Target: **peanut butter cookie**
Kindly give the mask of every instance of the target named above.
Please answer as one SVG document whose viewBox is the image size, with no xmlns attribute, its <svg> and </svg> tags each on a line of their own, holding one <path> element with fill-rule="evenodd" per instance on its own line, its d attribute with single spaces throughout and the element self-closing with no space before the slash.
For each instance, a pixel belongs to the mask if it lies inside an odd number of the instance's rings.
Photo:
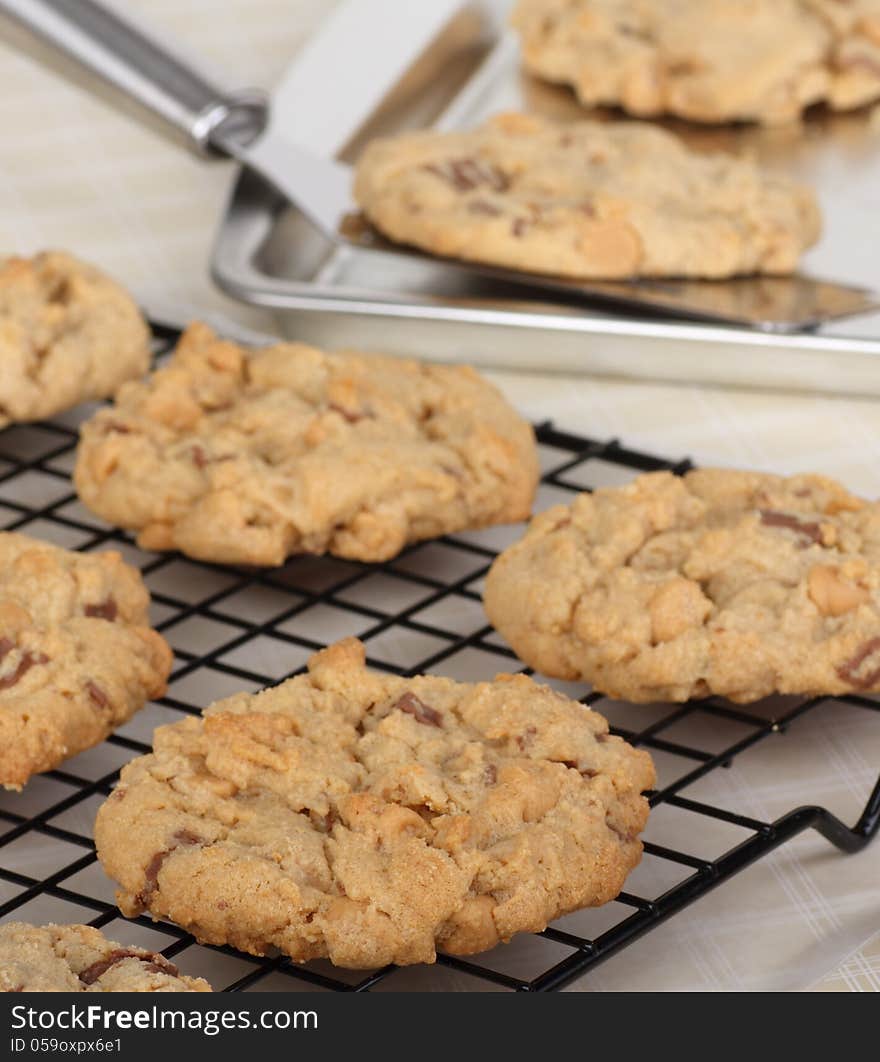
<svg viewBox="0 0 880 1062">
<path fill-rule="evenodd" d="M 212 705 L 202 716 L 155 730 L 153 753 L 126 765 L 117 788 L 98 812 L 95 834 L 99 857 L 107 873 L 121 885 L 116 897 L 123 912 L 171 919 L 203 940 L 262 955 L 274 945 L 299 962 L 326 955 L 337 965 L 356 968 L 434 961 L 436 950 L 462 955 L 487 949 L 521 931 L 538 931 L 564 912 L 613 900 L 640 857 L 648 804 L 641 794 L 655 779 L 650 757 L 611 735 L 602 716 L 519 674 L 469 686 L 429 675 L 410 679 L 365 670 L 363 645 L 351 638 L 313 656 L 306 674 L 255 695 L 242 693 Z"/>
<path fill-rule="evenodd" d="M 109 397 L 125 381 L 143 374 L 148 369 L 150 355 L 148 327 L 130 296 L 97 269 L 61 252 L 44 252 L 30 259 L 16 258 L 0 259 L 0 429 L 11 423 L 44 419 L 86 400 Z"/>
<path fill-rule="evenodd" d="M 880 504 L 861 501 L 831 479 L 814 475 L 778 476 L 739 470 L 694 470 L 680 478 L 665 472 L 643 475 L 627 486 L 580 495 L 571 506 L 558 506 L 534 518 L 524 538 L 497 557 L 486 582 L 485 605 L 490 620 L 525 662 L 544 674 L 587 681 L 606 694 L 634 701 L 681 700 L 717 694 L 738 702 L 753 701 L 773 693 L 815 695 L 880 690 Z"/>
<path fill-rule="evenodd" d="M 174 964 L 160 954 L 110 941 L 97 929 L 84 925 L 50 925 L 39 927 L 22 923 L 8 923 L 0 926 L 0 992 L 211 992 L 211 986 L 203 979 L 183 976 Z"/>
<path fill-rule="evenodd" d="M 821 224 L 813 193 L 786 178 L 761 171 L 753 162 L 724 155 L 700 155 L 668 132 L 645 124 L 585 122 L 559 124 L 521 114 L 504 114 L 469 132 L 416 132 L 371 143 L 358 164 L 354 194 L 369 220 L 387 237 L 439 255 L 544 274 L 578 278 L 685 277 L 721 278 L 740 274 L 792 272 L 801 253 L 816 240 Z"/>
<path fill-rule="evenodd" d="M 192 557 L 225 563 L 279 566 L 289 554 L 326 552 L 366 562 L 394 557 L 407 543 L 462 529 L 521 520 L 528 515 L 539 473 L 532 429 L 487 381 L 469 368 L 428 365 L 402 359 L 349 353 L 327 354 L 295 342 L 252 351 L 217 338 L 205 325 L 195 324 L 185 332 L 170 363 L 145 381 L 124 385 L 113 408 L 101 410 L 83 426 L 75 476 L 79 497 L 95 512 L 118 526 L 138 530 L 138 544 L 150 550 L 178 549 Z"/>
<path fill-rule="evenodd" d="M 144 705 L 146 700 L 163 694 L 171 663 L 171 652 L 162 637 L 148 627 L 148 594 L 137 571 L 123 563 L 117 552 L 85 554 L 72 552 L 14 533 L 0 533 L 0 785 L 18 790 L 32 774 L 51 769 L 69 757 L 100 742 Z"/>
<path fill-rule="evenodd" d="M 756 121 L 768 124 L 794 121 L 807 106 L 822 101 L 839 110 L 854 108 L 880 98 L 880 0 L 629 0 L 519 0 L 511 21 L 521 35 L 526 69 L 544 79 L 571 85 L 584 105 L 618 105 L 636 116 L 674 115 L 700 122 Z"/>
</svg>

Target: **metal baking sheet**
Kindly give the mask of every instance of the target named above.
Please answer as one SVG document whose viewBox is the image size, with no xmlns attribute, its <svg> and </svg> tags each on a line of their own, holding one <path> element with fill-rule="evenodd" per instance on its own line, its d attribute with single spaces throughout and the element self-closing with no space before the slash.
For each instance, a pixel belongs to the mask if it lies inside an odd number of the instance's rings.
<svg viewBox="0 0 880 1062">
<path fill-rule="evenodd" d="M 357 347 L 521 370 L 600 374 L 753 387 L 880 395 L 880 314 L 860 316 L 807 334 L 788 336 L 600 311 L 575 302 L 545 301 L 492 281 L 466 277 L 412 258 L 334 247 L 257 180 L 239 179 L 216 243 L 212 272 L 223 289 L 246 302 L 275 308 L 284 333 L 321 345 Z M 507 0 L 469 2 L 375 107 L 375 92 L 363 92 L 371 105 L 368 113 L 357 113 L 357 93 L 334 94 L 334 81 L 360 48 L 362 36 L 355 31 L 359 8 L 369 33 L 369 6 L 348 0 L 349 18 L 321 34 L 311 45 L 308 108 L 326 107 L 328 124 L 359 132 L 337 147 L 339 156 L 352 161 L 369 137 L 432 124 L 448 129 L 468 127 L 504 109 L 523 109 L 566 121 L 586 116 L 567 89 L 539 82 L 521 72 L 516 39 L 505 29 Z M 868 287 L 880 285 L 875 249 L 880 237 L 880 107 L 836 116 L 819 108 L 801 124 L 767 129 L 751 126 L 712 128 L 665 122 L 697 149 L 753 155 L 765 166 L 794 176 L 817 189 L 825 218 L 825 236 L 803 261 L 806 272 Z M 302 105 L 302 79 L 295 63 L 290 76 L 301 91 L 277 94 L 275 118 L 297 128 L 296 112 Z M 334 148 L 325 132 L 313 148 L 331 154 Z M 339 123 L 340 107 L 349 107 L 345 122 Z M 322 129 L 312 113 L 308 127 Z M 589 111 L 601 119 L 621 116 Z"/>
</svg>

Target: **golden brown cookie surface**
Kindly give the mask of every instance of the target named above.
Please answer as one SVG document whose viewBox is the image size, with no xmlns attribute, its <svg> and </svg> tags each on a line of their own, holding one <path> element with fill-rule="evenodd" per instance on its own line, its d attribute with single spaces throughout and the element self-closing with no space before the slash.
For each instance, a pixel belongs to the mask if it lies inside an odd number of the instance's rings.
<svg viewBox="0 0 880 1062">
<path fill-rule="evenodd" d="M 753 162 L 727 156 L 697 154 L 668 132 L 638 122 L 559 124 L 521 114 L 502 114 L 471 132 L 419 132 L 372 142 L 358 164 L 354 194 L 369 220 L 387 237 L 439 255 L 539 273 L 575 278 L 686 277 L 721 278 L 740 274 L 792 272 L 800 255 L 819 235 L 819 212 L 811 192 L 786 178 L 762 172 Z"/>
<path fill-rule="evenodd" d="M 286 343 L 253 352 L 219 339 L 204 325 L 190 326 L 169 363 L 146 380 L 124 386 L 112 408 L 101 411 L 83 427 L 74 482 L 83 501 L 106 520 L 137 531 L 144 549 L 178 549 L 192 556 L 224 563 L 279 565 L 292 553 L 326 553 L 367 561 L 384 560 L 397 554 L 407 543 L 462 529 L 520 520 L 529 513 L 538 473 L 533 433 L 494 387 L 472 370 L 371 355 L 327 354 L 302 344 Z"/>
<path fill-rule="evenodd" d="M 44 252 L 30 259 L 10 258 L 0 261 L 0 429 L 11 423 L 44 419 L 86 400 L 111 396 L 123 382 L 146 372 L 150 358 L 148 328 L 130 295 L 95 268 L 61 252 Z"/>
<path fill-rule="evenodd" d="M 35 926 L 22 923 L 6 923 L 0 927 L 0 992 L 211 992 L 211 987 L 202 979 L 182 975 L 176 965 L 160 954 L 110 941 L 97 929 L 83 925 L 57 925 Z"/>
<path fill-rule="evenodd" d="M 715 694 L 746 703 L 774 693 L 819 695 L 880 689 L 880 504 L 863 502 L 830 478 L 808 475 L 789 477 L 719 469 L 700 469 L 679 477 L 663 472 L 643 475 L 627 486 L 580 495 L 571 506 L 558 506 L 534 518 L 524 538 L 500 555 L 486 579 L 485 606 L 490 620 L 525 662 L 546 675 L 583 679 L 609 695 L 634 701 L 681 700 Z"/>
<path fill-rule="evenodd" d="M 521 36 L 526 69 L 545 79 L 571 85 L 584 105 L 618 105 L 638 117 L 670 114 L 701 122 L 757 121 L 769 124 L 795 120 L 810 104 L 824 101 L 837 110 L 850 109 L 880 98 L 880 0 L 621 0 L 519 0 L 511 21 Z"/>
<path fill-rule="evenodd" d="M 33 774 L 48 770 L 75 754 L 98 743 L 141 708 L 148 699 L 162 695 L 171 665 L 171 652 L 164 640 L 148 626 L 149 597 L 138 572 L 112 551 L 88 554 L 73 552 L 12 532 L 0 534 L 0 785 L 19 789 Z"/>
<path fill-rule="evenodd" d="M 461 955 L 487 949 L 521 931 L 538 931 L 564 912 L 613 900 L 642 853 L 639 839 L 649 811 L 641 792 L 654 783 L 651 758 L 607 733 L 607 722 L 595 712 L 519 675 L 469 686 L 429 675 L 409 679 L 366 671 L 362 644 L 350 638 L 312 657 L 307 674 L 255 695 L 241 694 L 217 703 L 195 718 L 156 730 L 153 753 L 124 767 L 119 785 L 99 811 L 95 839 L 104 869 L 121 885 L 117 897 L 123 912 L 168 917 L 207 942 L 224 943 L 260 955 L 273 945 L 299 961 L 327 955 L 337 965 L 359 968 L 433 961 L 437 950 Z"/>
</svg>

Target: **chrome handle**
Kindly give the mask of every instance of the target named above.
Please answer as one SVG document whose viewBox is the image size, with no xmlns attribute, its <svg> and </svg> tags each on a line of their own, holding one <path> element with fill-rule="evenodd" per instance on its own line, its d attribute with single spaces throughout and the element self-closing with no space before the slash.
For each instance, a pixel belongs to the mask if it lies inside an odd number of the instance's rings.
<svg viewBox="0 0 880 1062">
<path fill-rule="evenodd" d="M 225 92 L 151 36 L 95 0 L 0 0 L 0 12 L 8 15 L 90 71 L 136 100 L 183 132 L 198 149 L 221 148 L 226 137 L 247 143 L 262 131 L 269 115 L 266 95 L 255 90 Z"/>
</svg>

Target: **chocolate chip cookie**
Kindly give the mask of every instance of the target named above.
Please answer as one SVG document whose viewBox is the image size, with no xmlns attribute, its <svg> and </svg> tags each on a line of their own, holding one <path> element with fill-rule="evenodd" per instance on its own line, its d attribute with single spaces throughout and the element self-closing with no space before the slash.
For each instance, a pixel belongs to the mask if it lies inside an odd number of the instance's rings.
<svg viewBox="0 0 880 1062">
<path fill-rule="evenodd" d="M 0 992 L 211 992 L 211 986 L 202 979 L 181 975 L 176 965 L 160 954 L 110 941 L 97 929 L 84 925 L 50 925 L 39 927 L 22 923 L 8 923 L 0 926 Z"/>
<path fill-rule="evenodd" d="M 755 121 L 770 124 L 795 120 L 807 106 L 822 101 L 839 110 L 854 108 L 880 98 L 880 0 L 613 0 L 519 0 L 511 21 L 521 35 L 525 68 L 546 80 L 571 85 L 584 105 L 617 105 L 637 116 L 675 115 L 699 122 Z"/>
<path fill-rule="evenodd" d="M 655 780 L 650 757 L 609 734 L 603 717 L 520 674 L 470 686 L 430 675 L 409 679 L 365 670 L 363 645 L 350 638 L 313 656 L 306 674 L 255 695 L 242 693 L 212 705 L 202 716 L 155 730 L 153 752 L 123 767 L 119 785 L 98 812 L 95 835 L 100 861 L 120 886 L 116 897 L 123 912 L 170 919 L 206 941 L 262 955 L 274 945 L 299 962 L 326 955 L 337 965 L 356 968 L 434 961 L 437 950 L 461 955 L 487 949 L 521 931 L 539 931 L 562 913 L 612 900 L 639 859 L 648 806 L 641 794 Z"/>
<path fill-rule="evenodd" d="M 292 553 L 326 553 L 366 561 L 392 558 L 408 543 L 462 529 L 521 520 L 529 513 L 539 471 L 532 429 L 487 381 L 469 368 L 431 365 L 396 358 L 348 353 L 329 354 L 294 342 L 251 351 L 217 338 L 205 325 L 195 324 L 185 332 L 170 363 L 143 382 L 124 385 L 113 408 L 102 410 L 83 427 L 75 474 L 76 489 L 87 506 L 116 525 L 137 530 L 141 547 L 156 550 L 177 549 L 193 557 L 226 563 L 278 566 Z"/>
<path fill-rule="evenodd" d="M 150 356 L 148 327 L 130 296 L 97 269 L 61 252 L 45 252 L 28 259 L 14 257 L 0 260 L 0 429 L 11 423 L 44 419 L 83 401 L 111 396 L 122 383 L 147 371 Z"/>
<path fill-rule="evenodd" d="M 18 790 L 32 774 L 51 769 L 69 757 L 100 742 L 144 705 L 146 700 L 163 694 L 171 663 L 171 652 L 162 637 L 148 627 L 148 594 L 137 571 L 122 562 L 118 552 L 75 553 L 14 533 L 0 533 L 0 785 Z"/>
<path fill-rule="evenodd" d="M 816 695 L 880 690 L 880 504 L 862 501 L 833 480 L 817 475 L 780 476 L 742 471 L 704 469 L 678 477 L 666 472 L 646 474 L 628 485 L 578 496 L 572 505 L 556 507 L 534 518 L 524 538 L 499 556 L 486 579 L 485 606 L 490 619 L 522 659 L 543 674 L 584 680 L 607 694 L 633 701 L 679 701 L 716 694 L 745 703 L 774 693 Z"/>
<path fill-rule="evenodd" d="M 469 132 L 416 132 L 371 143 L 356 168 L 355 197 L 370 221 L 387 237 L 439 255 L 538 273 L 575 278 L 687 277 L 719 278 L 742 274 L 792 272 L 801 253 L 817 239 L 821 223 L 813 193 L 782 176 L 762 172 L 753 162 L 724 155 L 699 155 L 670 133 L 644 124 L 585 122 L 559 124 L 523 114 L 504 114 Z"/>
</svg>

